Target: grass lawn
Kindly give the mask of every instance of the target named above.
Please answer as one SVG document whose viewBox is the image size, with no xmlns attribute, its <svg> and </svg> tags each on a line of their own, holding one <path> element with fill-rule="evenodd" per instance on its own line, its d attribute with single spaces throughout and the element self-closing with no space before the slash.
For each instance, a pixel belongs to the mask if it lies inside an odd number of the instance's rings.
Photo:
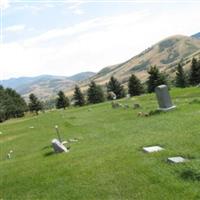
<svg viewBox="0 0 200 200">
<path fill-rule="evenodd" d="M 55 200 L 71 200 L 75 199 L 86 200 L 139 200 L 183 200 L 200 199 L 200 102 L 193 99 L 200 100 L 200 88 L 190 88 L 186 89 L 174 89 L 170 91 L 174 103 L 178 108 L 169 112 L 155 115 L 148 117 L 138 117 L 137 112 L 148 112 L 157 108 L 157 102 L 155 98 L 155 94 L 147 95 L 121 100 L 120 102 L 131 106 L 135 103 L 139 103 L 142 107 L 136 110 L 119 108 L 117 109 L 112 109 L 110 102 L 79 108 L 71 108 L 65 111 L 63 110 L 47 112 L 36 117 L 27 117 L 19 119 L 10 120 L 0 125 L 0 129 L 1 133 L 0 138 L 0 200 L 44 200 L 48 199 Z M 64 140 L 71 138 L 79 138 L 78 142 L 70 144 L 70 153 L 52 154 L 51 140 L 56 137 L 54 127 L 56 124 L 60 127 L 61 135 Z M 170 164 L 166 162 L 167 157 L 179 155 L 183 156 L 191 160 L 183 164 Z M 142 151 L 142 146 L 159 145 L 165 148 L 164 151 L 151 154 L 147 154 Z M 10 159 L 7 159 L 7 155 L 10 150 L 14 150 Z M 29 128 L 34 125 L 34 129 Z"/>
</svg>

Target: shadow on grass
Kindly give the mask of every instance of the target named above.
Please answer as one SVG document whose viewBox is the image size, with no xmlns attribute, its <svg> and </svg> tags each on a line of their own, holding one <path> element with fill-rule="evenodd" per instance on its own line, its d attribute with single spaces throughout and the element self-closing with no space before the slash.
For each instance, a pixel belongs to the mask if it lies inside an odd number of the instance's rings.
<svg viewBox="0 0 200 200">
<path fill-rule="evenodd" d="M 42 150 L 49 149 L 51 148 L 51 145 L 48 145 L 44 147 L 43 146 Z"/>
<path fill-rule="evenodd" d="M 56 153 L 53 151 L 49 151 L 51 152 L 47 152 L 43 155 L 46 157 L 48 157 L 54 155 Z"/>
<path fill-rule="evenodd" d="M 189 169 L 185 169 L 180 173 L 180 177 L 185 180 L 196 181 L 200 181 L 200 171 L 198 169 L 188 168 Z"/>
<path fill-rule="evenodd" d="M 193 100 L 188 103 L 190 104 L 200 104 L 200 99 L 193 99 Z"/>
</svg>

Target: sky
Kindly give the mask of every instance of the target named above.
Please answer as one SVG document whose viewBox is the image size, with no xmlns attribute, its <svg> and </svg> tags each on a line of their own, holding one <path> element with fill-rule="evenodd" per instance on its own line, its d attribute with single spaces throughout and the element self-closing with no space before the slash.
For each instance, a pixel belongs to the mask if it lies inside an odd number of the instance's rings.
<svg viewBox="0 0 200 200">
<path fill-rule="evenodd" d="M 200 15 L 199 11 L 200 5 L 200 1 L 190 0 L 127 0 L 77 0 L 0 0 L 1 15 L 0 38 L 0 78 L 1 80 L 13 77 L 30 76 L 35 76 L 44 74 L 68 76 L 81 72 L 88 71 L 97 72 L 103 68 L 112 65 L 123 62 L 138 54 L 152 45 L 165 38 L 174 35 L 180 34 L 189 36 L 200 31 L 199 23 L 200 19 Z"/>
</svg>

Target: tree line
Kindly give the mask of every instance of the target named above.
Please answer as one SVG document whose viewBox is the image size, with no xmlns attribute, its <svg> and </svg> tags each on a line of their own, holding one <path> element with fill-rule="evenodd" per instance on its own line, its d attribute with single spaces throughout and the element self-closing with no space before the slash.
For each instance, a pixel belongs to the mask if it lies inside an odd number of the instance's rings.
<svg viewBox="0 0 200 200">
<path fill-rule="evenodd" d="M 8 88 L 6 88 L 6 89 L 1 86 L 0 87 L 0 122 L 2 122 L 6 120 L 11 118 L 15 118 L 24 116 L 24 114 L 28 109 L 27 105 L 25 101 L 15 90 Z"/>
<path fill-rule="evenodd" d="M 9 88 L 5 89 L 0 85 L 0 122 L 1 122 L 10 118 L 22 117 L 26 111 L 34 112 L 36 115 L 40 111 L 50 108 L 54 108 L 54 106 L 58 109 L 63 108 L 67 108 L 72 104 L 75 106 L 83 106 L 87 104 L 94 104 L 103 102 L 106 100 L 111 100 L 118 99 L 122 98 L 126 96 L 126 91 L 122 83 L 121 83 L 113 75 L 109 81 L 104 88 L 92 81 L 90 83 L 85 95 L 77 84 L 75 87 L 74 92 L 71 102 L 70 101 L 63 91 L 59 91 L 57 99 L 44 102 L 42 102 L 33 94 L 29 94 L 29 103 L 27 104 L 21 96 L 14 90 Z M 158 67 L 154 66 L 151 66 L 148 71 L 149 76 L 147 81 L 143 84 L 137 76 L 133 74 L 129 77 L 128 84 L 128 94 L 131 96 L 135 96 L 140 95 L 147 92 L 152 93 L 158 85 L 165 84 L 170 87 L 169 78 L 167 74 L 159 71 Z M 184 87 L 199 85 L 200 83 L 200 61 L 193 57 L 189 71 L 184 71 L 181 61 L 176 69 L 176 75 L 173 81 L 173 85 L 177 87 L 186 88 Z"/>
<path fill-rule="evenodd" d="M 76 86 L 74 91 L 73 100 L 75 106 L 82 106 L 86 104 L 93 104 L 103 102 L 107 99 L 109 100 L 118 99 L 125 97 L 126 92 L 123 86 L 116 78 L 112 76 L 109 81 L 106 85 L 106 93 L 100 85 L 97 85 L 93 80 L 89 85 L 89 87 L 86 93 L 86 99 L 78 86 Z M 167 74 L 163 72 L 160 72 L 157 66 L 151 66 L 148 71 L 149 77 L 146 83 L 142 83 L 140 79 L 136 75 L 132 74 L 128 81 L 128 94 L 131 96 L 135 96 L 140 95 L 146 92 L 150 93 L 154 92 L 156 87 L 162 84 L 168 85 L 169 88 L 171 85 Z M 183 65 L 180 61 L 176 70 L 176 75 L 173 81 L 172 81 L 174 86 L 184 88 L 184 87 L 193 86 L 200 84 L 200 61 L 193 57 L 190 69 L 188 72 L 184 72 Z M 56 107 L 59 108 L 64 108 L 70 106 L 69 100 L 62 91 L 62 95 L 58 94 L 59 98 L 58 96 Z M 65 97 L 67 103 L 64 103 Z M 62 103 L 61 99 L 63 99 L 63 103 Z"/>
</svg>

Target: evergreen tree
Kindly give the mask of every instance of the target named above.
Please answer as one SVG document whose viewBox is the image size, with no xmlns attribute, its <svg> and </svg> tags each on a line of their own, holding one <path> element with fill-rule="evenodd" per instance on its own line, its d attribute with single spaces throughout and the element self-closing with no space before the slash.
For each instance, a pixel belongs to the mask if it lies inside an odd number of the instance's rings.
<svg viewBox="0 0 200 200">
<path fill-rule="evenodd" d="M 93 81 L 92 81 L 89 86 L 89 88 L 87 92 L 88 100 L 89 103 L 93 104 L 102 102 L 106 99 L 104 99 L 104 94 L 102 88 Z"/>
<path fill-rule="evenodd" d="M 27 110 L 27 106 L 25 100 L 22 98 L 21 97 L 16 91 L 10 88 L 7 88 L 5 91 L 8 97 L 8 99 L 6 103 L 7 111 L 6 110 L 8 117 L 8 118 L 15 117 L 20 117 L 24 116 L 24 112 Z"/>
<path fill-rule="evenodd" d="M 27 107 L 26 103 L 22 97 L 14 90 L 9 88 L 5 89 L 1 86 L 0 87 L 0 122 L 2 122 L 10 118 L 20 117 L 24 116 L 24 112 L 27 111 Z"/>
<path fill-rule="evenodd" d="M 6 120 L 7 119 L 6 110 L 6 103 L 8 99 L 8 94 L 7 96 L 4 89 L 1 85 L 0 88 L 0 100 L 1 98 L 0 103 L 0 122 L 2 122 Z"/>
<path fill-rule="evenodd" d="M 73 98 L 75 101 L 75 105 L 77 106 L 81 106 L 85 105 L 85 101 L 84 96 L 79 87 L 76 85 L 75 88 Z"/>
<path fill-rule="evenodd" d="M 183 69 L 183 67 L 181 63 L 179 63 L 177 69 L 175 81 L 176 88 L 177 87 L 185 88 L 187 85 L 187 80 L 186 75 Z"/>
<path fill-rule="evenodd" d="M 29 104 L 29 108 L 30 112 L 35 112 L 38 116 L 38 111 L 42 110 L 42 104 L 38 99 L 32 92 L 29 96 L 30 103 Z"/>
<path fill-rule="evenodd" d="M 165 74 L 164 73 L 160 73 L 157 67 L 155 66 L 151 66 L 149 70 L 148 69 L 149 77 L 147 83 L 147 89 L 149 93 L 150 93 L 154 92 L 155 88 L 160 85 L 164 84 L 167 85 L 167 79 Z"/>
<path fill-rule="evenodd" d="M 196 85 L 200 83 L 200 61 L 197 61 L 197 59 L 193 58 L 192 61 L 190 74 L 189 81 L 191 85 Z"/>
<path fill-rule="evenodd" d="M 129 79 L 128 84 L 128 90 L 130 95 L 133 96 L 139 95 L 143 93 L 144 91 L 143 85 L 142 85 L 140 80 L 139 80 L 133 73 Z"/>
<path fill-rule="evenodd" d="M 63 108 L 66 109 L 64 108 L 69 107 L 69 103 L 70 105 L 68 97 L 66 97 L 63 91 L 59 91 L 58 93 L 58 97 L 56 101 L 56 108 L 58 109 Z"/>
<path fill-rule="evenodd" d="M 125 97 L 125 91 L 123 87 L 117 79 L 112 76 L 110 79 L 110 80 L 107 85 L 107 90 L 108 94 L 110 92 L 114 92 L 118 100 L 119 99 Z"/>
<path fill-rule="evenodd" d="M 49 99 L 43 102 L 43 106 L 44 110 L 47 110 L 54 109 L 56 104 L 56 99 Z"/>
</svg>

